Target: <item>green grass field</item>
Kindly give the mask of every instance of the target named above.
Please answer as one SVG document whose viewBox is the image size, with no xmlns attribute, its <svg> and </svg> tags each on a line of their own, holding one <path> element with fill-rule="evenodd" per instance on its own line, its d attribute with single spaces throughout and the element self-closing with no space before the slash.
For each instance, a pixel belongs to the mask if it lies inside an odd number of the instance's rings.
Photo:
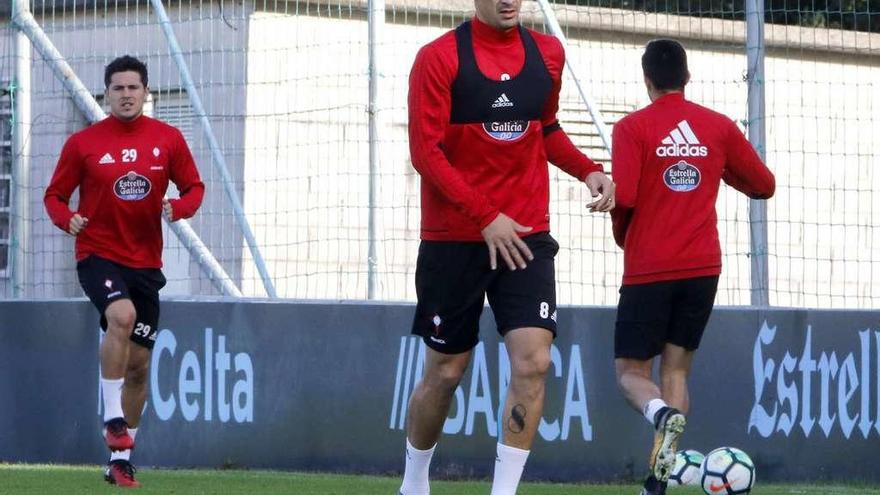
<svg viewBox="0 0 880 495">
<path fill-rule="evenodd" d="M 316 495 L 396 495 L 400 479 L 384 477 L 259 471 L 170 470 L 158 469 L 144 469 L 136 474 L 143 486 L 135 493 L 142 494 L 187 495 L 193 494 Z M 96 466 L 13 465 L 0 464 L 0 494 L 43 495 L 59 494 L 68 495 L 93 495 L 118 493 L 121 489 L 107 485 L 102 478 L 102 468 Z M 528 483 L 520 486 L 519 495 L 636 495 L 639 487 L 632 485 L 540 484 Z M 857 495 L 880 494 L 880 487 L 849 487 L 829 485 L 759 485 L 752 492 L 757 495 Z M 432 483 L 432 495 L 488 495 L 490 488 L 488 482 L 460 482 L 445 481 Z M 703 492 L 698 488 L 676 488 L 669 491 L 670 495 L 699 495 Z"/>
</svg>

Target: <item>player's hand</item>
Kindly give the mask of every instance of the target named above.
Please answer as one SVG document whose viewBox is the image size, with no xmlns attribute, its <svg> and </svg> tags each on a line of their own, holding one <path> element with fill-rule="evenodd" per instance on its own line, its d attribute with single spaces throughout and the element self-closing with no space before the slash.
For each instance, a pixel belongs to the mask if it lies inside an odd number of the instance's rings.
<svg viewBox="0 0 880 495">
<path fill-rule="evenodd" d="M 163 198 L 162 203 L 163 201 L 163 213 L 169 223 L 174 221 L 172 204 L 170 202 L 167 198 Z"/>
<path fill-rule="evenodd" d="M 597 171 L 589 174 L 585 180 L 585 183 L 589 189 L 594 201 L 587 205 L 591 212 L 607 212 L 611 210 L 615 207 L 615 203 L 614 194 L 616 186 L 604 172 Z"/>
<path fill-rule="evenodd" d="M 511 218 L 501 213 L 481 231 L 489 250 L 491 270 L 497 269 L 497 258 L 499 254 L 511 270 L 516 270 L 517 266 L 522 269 L 526 268 L 526 260 L 531 261 L 534 257 L 530 250 L 523 240 L 519 237 L 518 232 L 530 232 L 533 227 L 520 225 Z"/>
<path fill-rule="evenodd" d="M 88 222 L 88 218 L 84 217 L 77 213 L 76 213 L 70 218 L 69 224 L 68 233 L 73 236 L 77 235 L 87 226 Z"/>
</svg>

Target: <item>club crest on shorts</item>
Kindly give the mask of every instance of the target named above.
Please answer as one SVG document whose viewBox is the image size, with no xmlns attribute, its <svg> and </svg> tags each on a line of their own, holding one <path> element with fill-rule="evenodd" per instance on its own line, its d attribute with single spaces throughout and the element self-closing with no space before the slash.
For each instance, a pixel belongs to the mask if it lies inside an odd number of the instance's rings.
<svg viewBox="0 0 880 495">
<path fill-rule="evenodd" d="M 521 120 L 516 121 L 500 122 L 487 122 L 483 123 L 483 129 L 489 136 L 496 140 L 503 141 L 515 141 L 522 137 L 526 132 L 529 126 L 529 121 Z"/>
<path fill-rule="evenodd" d="M 433 335 L 430 336 L 430 339 L 435 342 L 441 344 L 446 344 L 446 340 L 439 338 L 440 332 L 440 327 L 442 323 L 442 319 L 439 315 L 435 314 L 432 319 L 432 324 L 433 322 L 434 328 Z"/>
<path fill-rule="evenodd" d="M 145 198 L 149 193 L 151 189 L 151 183 L 148 178 L 133 171 L 129 171 L 123 176 L 117 179 L 113 187 L 115 195 L 124 201 L 136 201 Z"/>
<path fill-rule="evenodd" d="M 683 160 L 680 161 L 667 168 L 663 174 L 664 183 L 672 190 L 678 192 L 687 192 L 695 190 L 700 185 L 701 174 L 698 168 Z"/>
</svg>

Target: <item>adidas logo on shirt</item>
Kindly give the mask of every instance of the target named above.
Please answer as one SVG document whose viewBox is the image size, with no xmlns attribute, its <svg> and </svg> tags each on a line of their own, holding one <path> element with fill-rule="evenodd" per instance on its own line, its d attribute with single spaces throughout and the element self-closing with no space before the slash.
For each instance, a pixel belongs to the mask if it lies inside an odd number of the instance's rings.
<svg viewBox="0 0 880 495">
<path fill-rule="evenodd" d="M 708 155 L 708 148 L 700 144 L 699 140 L 686 120 L 682 120 L 661 142 L 662 144 L 656 148 L 656 155 L 659 157 L 704 157 Z"/>
<path fill-rule="evenodd" d="M 507 97 L 505 93 L 502 93 L 495 101 L 492 105 L 492 108 L 513 107 L 514 103 Z"/>
<path fill-rule="evenodd" d="M 99 161 L 99 164 L 111 164 L 116 163 L 114 159 L 110 153 L 108 152 L 109 153 L 105 153 Z"/>
</svg>

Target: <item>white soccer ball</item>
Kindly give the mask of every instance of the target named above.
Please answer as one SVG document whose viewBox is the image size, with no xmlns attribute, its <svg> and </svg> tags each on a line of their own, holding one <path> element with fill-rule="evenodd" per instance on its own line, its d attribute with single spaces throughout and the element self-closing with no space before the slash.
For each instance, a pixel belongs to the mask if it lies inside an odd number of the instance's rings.
<svg viewBox="0 0 880 495">
<path fill-rule="evenodd" d="M 755 469 L 754 464 L 748 455 L 740 449 L 729 447 L 722 447 L 712 451 L 706 455 L 701 468 L 701 476 L 700 480 L 702 488 L 707 495 L 734 495 L 749 494 L 755 482 Z"/>
<path fill-rule="evenodd" d="M 700 485 L 701 467 L 704 460 L 704 455 L 696 450 L 681 450 L 676 453 L 675 464 L 670 474 L 669 481 L 669 486 L 684 485 Z"/>
</svg>

